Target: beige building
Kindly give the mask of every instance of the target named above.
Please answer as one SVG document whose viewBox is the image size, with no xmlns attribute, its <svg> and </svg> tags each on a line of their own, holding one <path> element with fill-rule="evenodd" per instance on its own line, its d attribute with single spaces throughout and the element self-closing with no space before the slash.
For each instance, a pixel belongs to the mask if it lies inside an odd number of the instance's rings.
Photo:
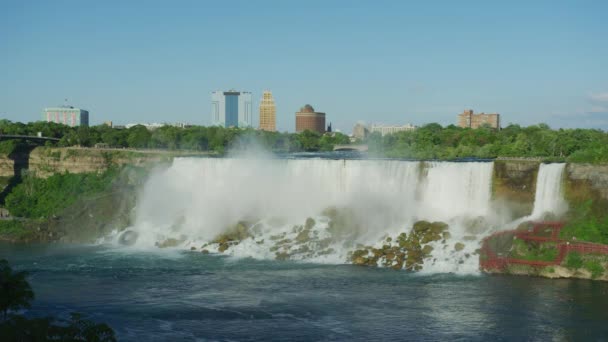
<svg viewBox="0 0 608 342">
<path fill-rule="evenodd" d="M 259 109 L 259 116 L 260 124 L 259 129 L 267 131 L 276 131 L 276 108 L 274 100 L 271 91 L 264 91 L 260 104 Z"/>
<path fill-rule="evenodd" d="M 315 131 L 321 133 L 325 133 L 326 128 L 325 125 L 325 113 L 315 112 L 313 107 L 308 104 L 303 107 L 296 114 L 296 132 L 303 132 L 304 130 L 308 130 Z"/>
<path fill-rule="evenodd" d="M 478 128 L 484 125 L 487 125 L 492 128 L 496 129 L 500 129 L 500 114 L 495 113 L 489 114 L 482 113 L 478 114 L 474 114 L 473 110 L 469 109 L 458 115 L 458 126 L 465 128 Z"/>
<path fill-rule="evenodd" d="M 357 140 L 362 140 L 366 138 L 368 136 L 369 132 L 369 128 L 365 125 L 362 123 L 358 123 L 354 126 L 353 131 L 352 137 Z"/>
<path fill-rule="evenodd" d="M 415 126 L 411 124 L 408 124 L 400 126 L 394 125 L 372 125 L 370 129 L 370 133 L 378 132 L 383 136 L 390 134 L 391 134 L 404 131 L 413 131 L 417 129 L 417 126 Z"/>
</svg>

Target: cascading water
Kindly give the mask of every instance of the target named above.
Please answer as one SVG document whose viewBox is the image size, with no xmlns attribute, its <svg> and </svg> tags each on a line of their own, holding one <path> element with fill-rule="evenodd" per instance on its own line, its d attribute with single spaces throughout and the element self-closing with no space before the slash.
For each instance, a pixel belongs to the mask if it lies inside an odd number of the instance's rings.
<svg viewBox="0 0 608 342">
<path fill-rule="evenodd" d="M 413 223 L 419 220 L 442 221 L 449 224 L 449 235 L 442 241 L 426 241 L 433 250 L 433 257 L 424 260 L 423 271 L 436 272 L 477 272 L 477 260 L 473 255 L 483 231 L 493 224 L 491 205 L 491 180 L 493 163 L 477 162 L 463 163 L 374 160 L 204 158 L 184 158 L 175 160 L 171 166 L 152 175 L 145 186 L 137 206 L 136 224 L 129 229 L 138 235 L 135 247 L 146 248 L 158 245 L 177 245 L 183 248 L 204 248 L 212 252 L 221 251 L 234 256 L 262 258 L 286 258 L 319 262 L 342 263 L 348 261 L 349 253 L 363 245 L 382 248 L 386 238 L 403 233 L 409 234 Z M 223 251 L 221 242 L 208 244 L 240 221 L 250 226 L 246 238 Z"/>
<path fill-rule="evenodd" d="M 568 209 L 562 193 L 562 178 L 565 164 L 561 163 L 557 164 L 541 164 L 538 173 L 536 187 L 535 199 L 533 211 L 530 218 L 535 219 L 540 219 L 549 214 L 557 216 L 561 215 Z"/>
</svg>

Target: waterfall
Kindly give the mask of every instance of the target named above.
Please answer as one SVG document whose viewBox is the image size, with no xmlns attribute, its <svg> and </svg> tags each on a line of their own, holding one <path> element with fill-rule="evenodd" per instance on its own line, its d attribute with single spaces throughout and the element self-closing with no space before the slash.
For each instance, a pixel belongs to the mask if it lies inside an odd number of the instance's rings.
<svg viewBox="0 0 608 342">
<path fill-rule="evenodd" d="M 562 191 L 562 177 L 565 166 L 562 162 L 558 164 L 541 164 L 539 170 L 537 178 L 536 187 L 534 206 L 532 214 L 530 217 L 533 219 L 541 219 L 548 214 L 552 214 L 558 216 L 563 214 L 567 209 L 567 204 L 564 199 Z"/>
<path fill-rule="evenodd" d="M 477 261 L 473 254 L 481 237 L 469 231 L 471 223 L 484 219 L 482 227 L 491 222 L 491 182 L 493 163 L 477 162 L 457 163 L 384 160 L 274 159 L 221 158 L 178 158 L 168 168 L 155 172 L 148 180 L 138 200 L 135 224 L 131 229 L 139 235 L 134 247 L 149 248 L 169 239 L 186 248 L 201 247 L 240 221 L 251 222 L 253 235 L 225 252 L 235 256 L 262 258 L 275 258 L 277 241 L 293 241 L 298 238 L 297 228 L 311 218 L 314 223 L 309 235 L 318 241 L 307 245 L 306 249 L 324 248 L 323 253 L 294 253 L 291 258 L 319 262 L 342 263 L 347 261 L 347 255 L 358 245 L 382 246 L 383 239 L 409 231 L 417 220 L 443 221 L 449 224 L 451 237 L 449 245 L 430 242 L 435 250 L 433 260 L 425 261 L 424 269 L 428 271 L 455 272 L 477 272 Z M 347 208 L 348 217 L 342 223 L 344 231 L 329 233 L 332 223 L 327 208 Z M 465 248 L 454 252 L 455 242 L 466 244 Z"/>
</svg>

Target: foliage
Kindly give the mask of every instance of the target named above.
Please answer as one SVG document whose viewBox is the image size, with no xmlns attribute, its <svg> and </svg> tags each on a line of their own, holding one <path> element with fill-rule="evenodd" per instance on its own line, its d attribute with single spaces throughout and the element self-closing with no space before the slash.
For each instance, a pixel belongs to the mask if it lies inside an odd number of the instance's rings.
<svg viewBox="0 0 608 342">
<path fill-rule="evenodd" d="M 588 270 L 591 273 L 591 277 L 594 279 L 601 276 L 604 272 L 604 268 L 603 267 L 598 261 L 592 260 L 588 260 L 584 262 L 583 267 Z"/>
<path fill-rule="evenodd" d="M 561 238 L 564 239 L 595 242 L 596 243 L 608 244 L 608 213 L 604 211 L 600 212 L 596 210 L 594 212 L 594 205 L 593 200 L 588 200 L 570 209 L 569 216 L 570 216 L 560 234 Z"/>
<path fill-rule="evenodd" d="M 103 323 L 99 324 L 86 320 L 78 313 L 72 313 L 69 321 L 59 321 L 53 318 L 27 318 L 20 315 L 14 315 L 8 316 L 8 312 L 30 307 L 30 303 L 34 297 L 34 293 L 26 279 L 27 272 L 14 272 L 9 265 L 7 260 L 3 259 L 0 262 L 0 308 L 3 312 L 3 318 L 0 324 L 0 334 L 4 341 L 109 341 L 116 341 L 114 331 L 107 325 Z"/>
<path fill-rule="evenodd" d="M 516 125 L 510 125 L 500 130 L 495 130 L 488 127 L 483 127 L 476 129 L 462 128 L 451 125 L 444 127 L 435 123 L 422 126 L 416 130 L 399 132 L 382 137 L 379 133 L 372 133 L 366 140 L 372 153 L 389 157 L 424 159 L 492 158 L 501 157 L 531 157 L 554 161 L 584 162 L 593 163 L 608 163 L 608 134 L 600 130 L 588 129 L 565 129 L 553 130 L 545 124 L 523 127 Z"/>
<path fill-rule="evenodd" d="M 3 313 L 4 319 L 6 320 L 8 311 L 11 311 L 30 307 L 30 301 L 34 299 L 34 294 L 29 284 L 25 278 L 27 274 L 26 272 L 14 272 L 8 263 L 8 261 L 4 259 L 0 259 L 0 309 Z"/>
<path fill-rule="evenodd" d="M 17 145 L 17 141 L 13 140 L 9 140 L 5 141 L 0 141 L 0 155 L 9 156 L 15 149 Z"/>
<path fill-rule="evenodd" d="M 51 317 L 47 318 L 28 318 L 16 315 L 11 317 L 0 324 L 0 334 L 6 341 L 83 341 L 106 342 L 116 341 L 115 333 L 108 325 L 103 323 L 97 324 L 89 320 L 85 320 L 79 314 L 73 313 L 69 321 L 60 321 Z"/>
<path fill-rule="evenodd" d="M 45 218 L 55 215 L 62 209 L 72 204 L 80 197 L 100 192 L 109 187 L 116 175 L 117 170 L 112 169 L 103 173 L 91 173 L 73 174 L 67 173 L 54 175 L 45 179 L 27 175 L 23 177 L 23 182 L 16 186 L 6 198 L 5 203 L 6 207 L 12 215 L 17 217 L 38 218 Z"/>
<path fill-rule="evenodd" d="M 490 158 L 501 157 L 527 157 L 540 158 L 544 160 L 593 163 L 608 163 L 608 134 L 602 130 L 592 129 L 561 129 L 553 130 L 545 124 L 523 127 L 511 124 L 499 131 L 486 126 L 477 129 L 463 128 L 452 125 L 444 127 L 436 123 L 431 123 L 412 131 L 404 131 L 382 136 L 378 133 L 370 134 L 363 142 L 369 145 L 370 153 L 388 157 L 424 159 Z M 192 126 L 183 128 L 171 126 L 165 126 L 150 130 L 139 124 L 128 129 L 112 128 L 104 125 L 88 127 L 71 127 L 60 124 L 43 122 L 23 123 L 0 120 L 0 133 L 7 134 L 36 135 L 40 131 L 44 136 L 60 138 L 59 146 L 92 146 L 101 143 L 113 148 L 144 148 L 225 152 L 244 137 L 252 137 L 267 149 L 280 152 L 321 151 L 331 150 L 335 144 L 346 144 L 350 142 L 348 136 L 340 133 L 322 134 L 309 131 L 298 133 L 267 132 L 250 128 L 226 128 L 218 126 Z M 0 153 L 10 149 L 10 145 L 4 148 L 0 142 Z"/>
<path fill-rule="evenodd" d="M 580 254 L 576 252 L 569 252 L 566 258 L 566 265 L 568 268 L 577 269 L 581 268 L 583 265 L 583 261 Z"/>
<path fill-rule="evenodd" d="M 28 230 L 27 230 L 23 222 L 16 220 L 0 220 L 0 236 L 4 237 L 8 237 L 17 240 L 22 240 L 32 233 Z"/>
<path fill-rule="evenodd" d="M 112 128 L 105 125 L 86 127 L 71 127 L 55 123 L 37 122 L 25 124 L 21 123 L 13 123 L 7 120 L 0 120 L 0 132 L 6 134 L 35 135 L 40 131 L 44 136 L 60 138 L 59 146 L 82 146 L 89 147 L 101 143 L 113 148 L 145 148 L 178 150 L 210 151 L 223 153 L 246 137 L 255 141 L 270 150 L 280 152 L 315 151 L 323 151 L 332 150 L 334 144 L 346 144 L 350 142 L 349 137 L 341 133 L 321 134 L 316 132 L 306 131 L 299 134 L 261 131 L 250 128 L 241 129 L 237 128 L 226 128 L 218 126 L 192 126 L 183 128 L 171 126 L 164 126 L 150 130 L 142 125 L 133 126 L 128 129 L 118 128 Z M 0 143 L 0 154 L 6 150 L 12 151 L 10 144 L 5 147 Z"/>
<path fill-rule="evenodd" d="M 556 260 L 558 255 L 558 251 L 554 243 L 539 243 L 531 241 L 524 241 L 519 239 L 515 239 L 513 243 L 513 248 L 512 257 L 531 261 L 552 261 Z"/>
</svg>

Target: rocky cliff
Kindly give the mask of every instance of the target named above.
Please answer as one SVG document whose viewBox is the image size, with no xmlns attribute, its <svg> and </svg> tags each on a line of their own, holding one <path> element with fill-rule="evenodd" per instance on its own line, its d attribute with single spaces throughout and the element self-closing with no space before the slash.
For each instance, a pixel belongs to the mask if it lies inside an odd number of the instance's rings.
<svg viewBox="0 0 608 342">
<path fill-rule="evenodd" d="M 198 156 L 209 155 L 205 153 L 152 150 L 107 149 L 70 147 L 64 148 L 38 147 L 28 151 L 15 153 L 10 156 L 0 155 L 0 177 L 13 177 L 15 172 L 15 165 L 23 165 L 25 169 L 39 177 L 45 178 L 54 174 L 67 172 L 74 173 L 103 172 L 112 166 L 130 165 L 139 166 L 151 163 L 167 162 L 178 156 Z"/>
</svg>

